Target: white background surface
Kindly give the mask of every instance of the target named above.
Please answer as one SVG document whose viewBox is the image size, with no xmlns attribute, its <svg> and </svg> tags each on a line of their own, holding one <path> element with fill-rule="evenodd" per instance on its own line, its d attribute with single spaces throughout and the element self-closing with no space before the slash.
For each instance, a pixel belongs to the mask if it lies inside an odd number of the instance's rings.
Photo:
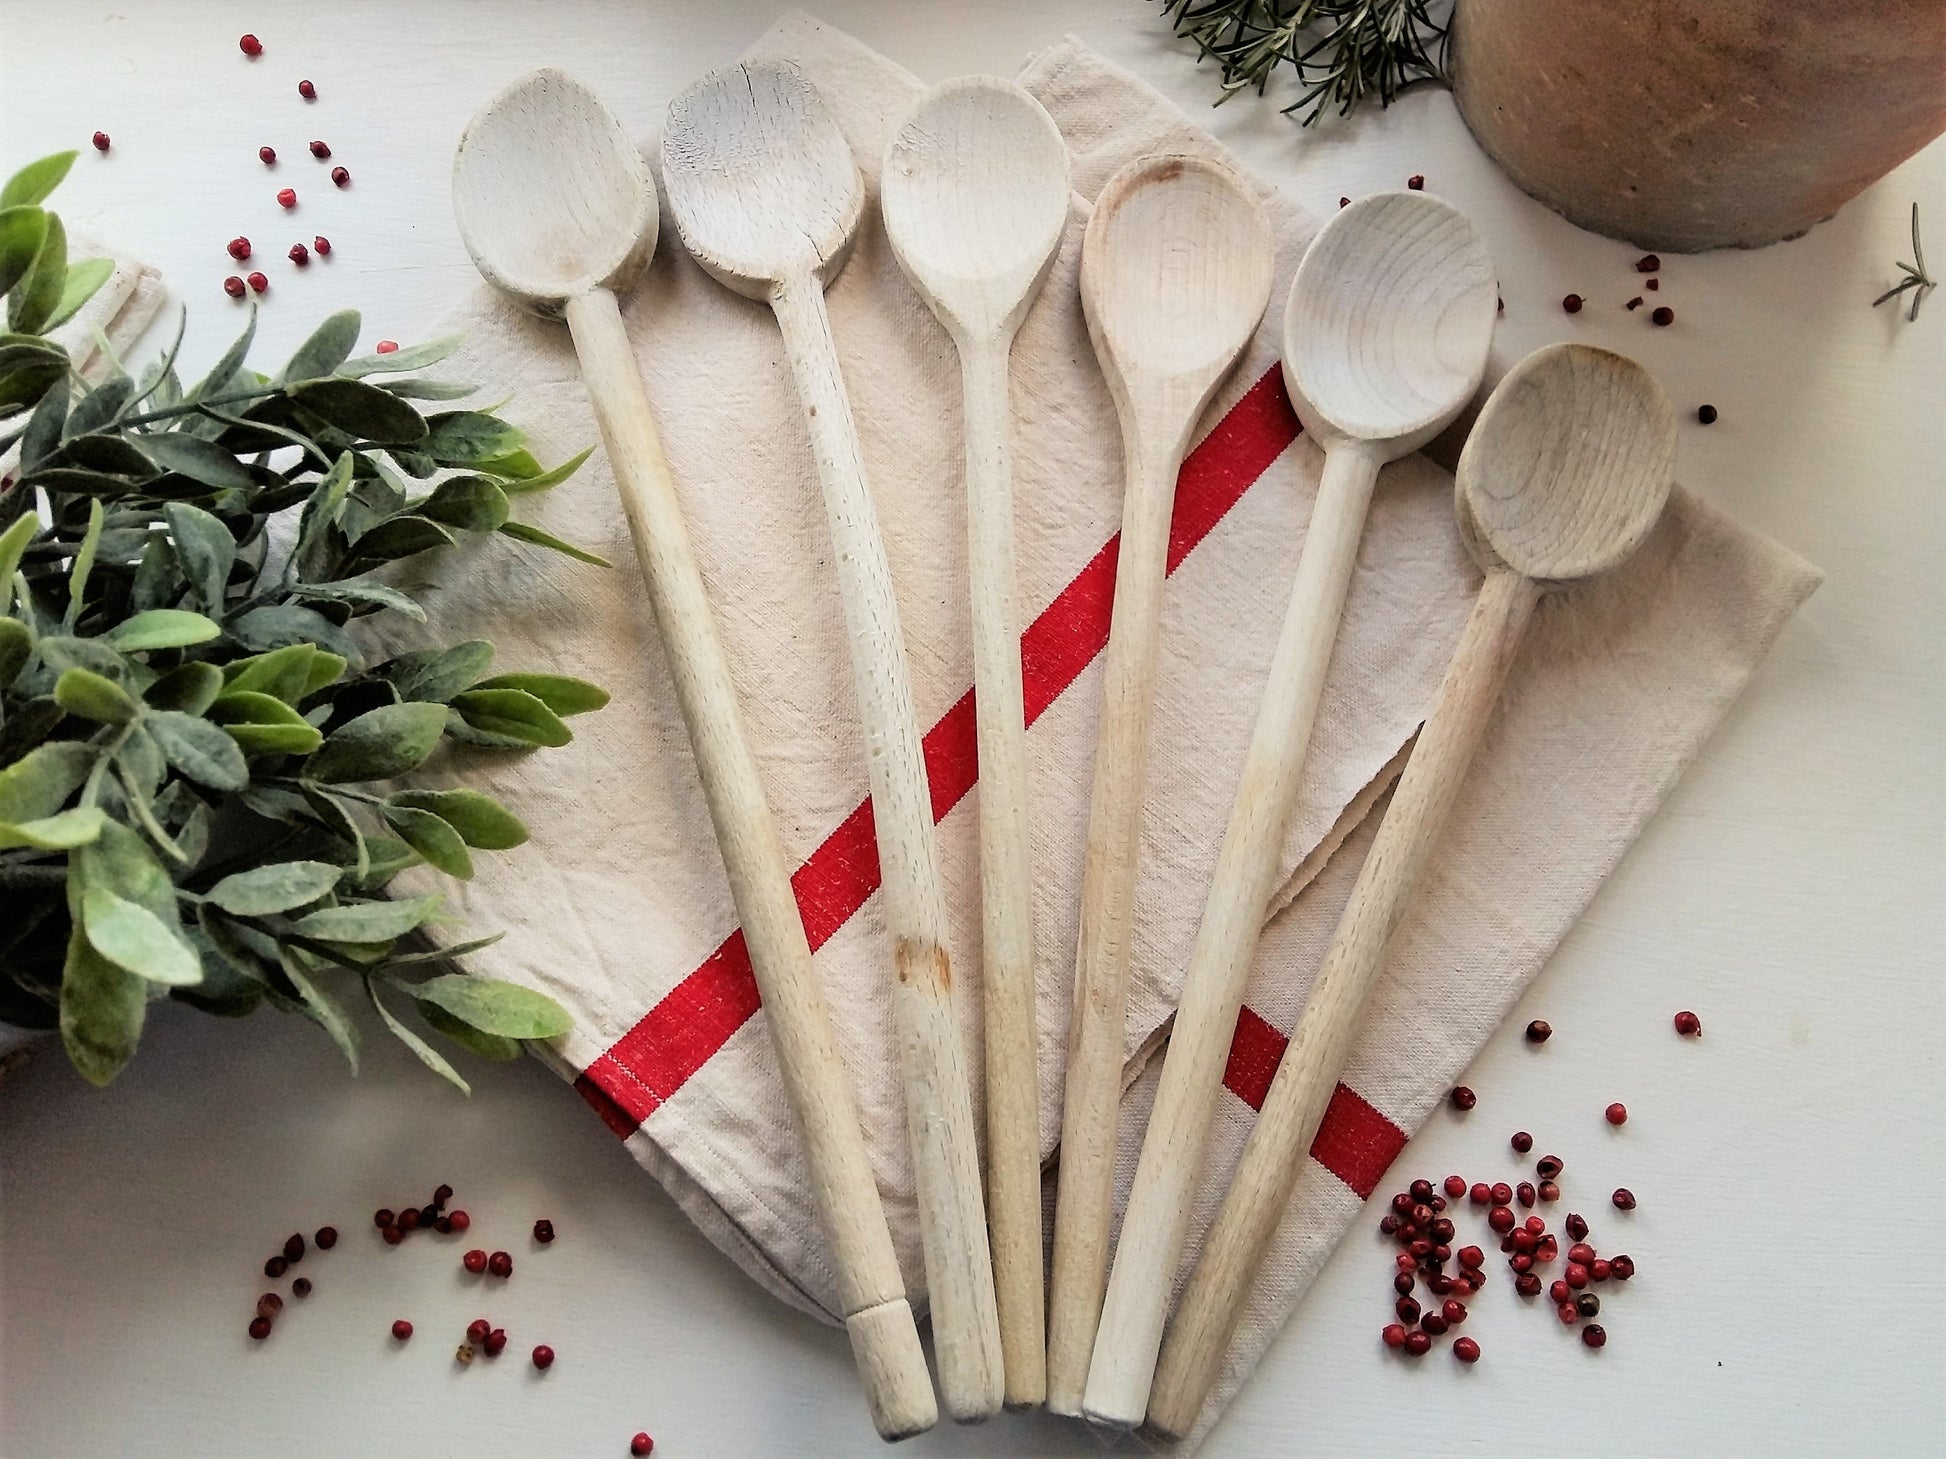
<svg viewBox="0 0 1946 1459">
<path fill-rule="evenodd" d="M 1505 1135 L 1525 1127 L 1568 1160 L 1566 1205 L 1615 1230 L 1600 1193 L 1625 1182 L 1642 1198 L 1625 1239 L 1642 1272 L 1603 1312 L 1611 1344 L 1593 1355 L 1497 1275 L 1468 1322 L 1486 1360 L 1462 1371 L 1444 1350 L 1413 1367 L 1380 1352 L 1391 1258 L 1362 1223 L 1213 1438 L 1210 1455 L 1554 1452 L 1936 1454 L 1946 1425 L 1946 1287 L 1938 1257 L 1946 949 L 1946 607 L 1946 296 L 1909 325 L 1868 301 L 1894 278 L 1912 198 L 1933 218 L 1935 269 L 1946 263 L 1946 147 L 1937 144 L 1803 239 L 1757 253 L 1666 259 L 1662 297 L 1680 316 L 1668 331 L 1621 311 L 1635 250 L 1578 232 L 1512 190 L 1475 148 L 1443 92 L 1306 133 L 1248 97 L 1209 113 L 1213 82 L 1143 0 L 991 0 L 952 6 L 825 0 L 819 12 L 930 80 L 977 69 L 1011 74 L 1025 53 L 1072 30 L 1172 96 L 1310 208 L 1422 174 L 1484 229 L 1505 284 L 1505 338 L 1522 349 L 1567 336 L 1627 349 L 1657 371 L 1684 412 L 1708 399 L 1723 419 L 1682 433 L 1683 480 L 1829 572 L 1721 731 L 1474 1070 L 1475 1114 L 1436 1116 L 1394 1173 L 1518 1179 Z M 0 1452 L 13 1459 L 108 1455 L 619 1455 L 639 1427 L 670 1457 L 874 1452 L 842 1337 L 770 1302 L 699 1238 L 569 1088 L 535 1065 L 480 1067 L 469 1103 L 376 1038 L 355 1082 L 317 1031 L 265 1013 L 240 1026 L 162 1011 L 129 1073 L 92 1093 L 50 1048 L 0 1090 Z M 83 146 L 59 211 L 158 264 L 192 307 L 186 373 L 209 361 L 241 321 L 220 290 L 227 237 L 248 233 L 275 282 L 258 331 L 261 359 L 277 360 L 333 307 L 363 308 L 371 337 L 419 338 L 474 281 L 448 211 L 449 151 L 463 121 L 492 90 L 538 63 L 576 70 L 642 135 L 687 80 L 730 59 L 784 7 L 772 3 L 88 4 L 0 2 L 0 164 Z M 373 1207 L 423 1200 L 440 1179 L 456 1185 L 480 1243 L 514 1251 L 517 1277 L 483 1304 L 437 1238 L 388 1252 L 368 1224 Z M 303 1264 L 318 1290 L 262 1347 L 244 1337 L 262 1262 L 287 1232 L 331 1220 L 346 1239 Z M 914 1454 L 1097 1454 L 1096 1438 L 1051 1419 L 1003 1417 L 978 1430 L 939 1430 L 907 1446 Z M 458 1369 L 450 1348 L 482 1305 L 513 1334 L 509 1357 Z M 295 274 L 282 250 L 321 231 L 338 246 L 330 264 Z M 357 181 L 337 194 L 304 149 L 325 137 Z M 1705 1019 L 1702 1043 L 1676 1040 L 1668 1017 L 1688 1006 Z M 541 1340 L 562 1356 L 543 1378 L 523 1358 Z M 1536 1015 L 1558 1031 L 1537 1051 L 1517 1031 Z M 562 1232 L 545 1252 L 525 1232 L 543 1214 Z M 403 1314 L 420 1334 L 397 1354 L 386 1328 Z M 247 27 L 268 47 L 253 66 L 234 47 Z M 288 182 L 304 202 L 287 220 L 271 199 Z M 1611 1098 L 1633 1111 L 1621 1132 L 1600 1121 Z M 1593 301 L 1574 321 L 1555 302 L 1571 289 Z M 116 140 L 107 160 L 84 149 L 97 126 Z M 286 160 L 273 177 L 253 157 L 266 141 Z"/>
</svg>

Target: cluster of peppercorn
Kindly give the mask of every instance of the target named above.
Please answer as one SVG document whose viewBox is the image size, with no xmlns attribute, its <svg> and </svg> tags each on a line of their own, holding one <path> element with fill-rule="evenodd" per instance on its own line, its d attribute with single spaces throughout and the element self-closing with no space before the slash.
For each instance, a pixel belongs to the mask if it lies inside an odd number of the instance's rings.
<svg viewBox="0 0 1946 1459">
<path fill-rule="evenodd" d="M 230 275 L 223 280 L 223 289 L 231 298 L 242 299 L 248 291 L 262 296 L 271 287 L 268 275 L 261 271 L 253 271 L 246 276 Z M 308 267 L 314 252 L 319 257 L 329 257 L 333 249 L 328 238 L 318 234 L 308 248 L 302 241 L 293 243 L 286 255 L 299 269 Z M 246 34 L 239 39 L 239 49 L 246 58 L 254 60 L 264 55 L 263 43 L 254 35 Z M 242 262 L 252 257 L 252 246 L 247 238 L 239 236 L 226 245 L 232 259 Z M 276 193 L 276 202 L 289 212 L 299 206 L 296 188 L 286 186 Z M 319 161 L 330 161 L 333 151 L 324 140 L 311 140 L 308 150 Z M 343 165 L 335 165 L 330 172 L 331 182 L 341 190 L 350 184 L 351 175 Z M 314 102 L 318 95 L 312 80 L 302 79 L 297 84 L 297 92 L 305 102 Z M 275 167 L 279 158 L 273 146 L 265 145 L 258 149 L 259 160 L 266 167 Z M 96 133 L 96 146 L 105 152 L 107 143 L 106 134 Z"/>
<path fill-rule="evenodd" d="M 1638 275 L 1648 275 L 1643 287 L 1650 292 L 1659 292 L 1661 261 L 1659 255 L 1651 253 L 1639 257 L 1632 266 Z M 1674 310 L 1666 305 L 1659 305 L 1650 311 L 1649 320 L 1655 327 L 1669 327 L 1676 319 Z M 1567 314 L 1579 314 L 1585 306 L 1587 301 L 1578 293 L 1568 293 L 1562 300 L 1562 308 Z M 1705 403 L 1697 407 L 1695 414 L 1699 423 L 1706 426 L 1714 423 L 1720 416 L 1715 405 Z M 1643 308 L 1647 301 L 1640 293 L 1628 298 L 1623 308 L 1631 312 Z"/>
<path fill-rule="evenodd" d="M 308 1247 L 301 1233 L 294 1233 L 286 1239 L 280 1251 L 266 1260 L 263 1269 L 265 1276 L 273 1280 L 281 1279 L 291 1266 L 303 1260 Z M 285 1302 L 276 1291 L 261 1294 L 256 1305 L 255 1315 L 248 1325 L 249 1337 L 260 1341 L 268 1338 Z M 314 1232 L 313 1243 L 319 1250 L 329 1250 L 336 1245 L 338 1234 L 335 1227 L 326 1225 Z M 299 1299 L 308 1298 L 313 1288 L 309 1278 L 300 1276 L 292 1281 L 292 1294 Z"/>
</svg>

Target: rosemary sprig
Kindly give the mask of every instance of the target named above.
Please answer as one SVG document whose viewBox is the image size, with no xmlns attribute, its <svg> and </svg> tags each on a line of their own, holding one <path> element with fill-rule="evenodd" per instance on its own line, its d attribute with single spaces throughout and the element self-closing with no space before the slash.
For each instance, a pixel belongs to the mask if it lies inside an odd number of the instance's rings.
<svg viewBox="0 0 1946 1459">
<path fill-rule="evenodd" d="M 1297 73 L 1301 93 L 1284 113 L 1303 113 L 1302 123 L 1308 127 L 1331 105 L 1342 117 L 1374 93 L 1383 107 L 1415 84 L 1443 80 L 1449 29 L 1450 0 L 1163 0 L 1176 34 L 1196 42 L 1202 58 L 1215 58 L 1221 70 L 1221 100 L 1252 86 L 1261 94 L 1278 65 L 1290 65 Z"/>
<path fill-rule="evenodd" d="M 1920 234 L 1918 205 L 1916 200 L 1912 206 L 1911 231 L 1913 251 L 1913 263 L 1898 261 L 1897 266 L 1906 277 L 1872 301 L 1875 307 L 1908 291 L 1912 293 L 1908 315 L 1908 322 L 1915 321 L 1922 300 L 1938 283 L 1926 273 Z"/>
</svg>

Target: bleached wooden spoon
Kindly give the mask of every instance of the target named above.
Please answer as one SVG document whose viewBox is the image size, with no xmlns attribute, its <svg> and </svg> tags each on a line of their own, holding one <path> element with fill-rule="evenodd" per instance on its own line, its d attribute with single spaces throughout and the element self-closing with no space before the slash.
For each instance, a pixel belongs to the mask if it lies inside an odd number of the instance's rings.
<svg viewBox="0 0 1946 1459">
<path fill-rule="evenodd" d="M 1668 497 L 1676 449 L 1675 413 L 1660 387 L 1640 365 L 1613 353 L 1579 345 L 1553 345 L 1529 355 L 1494 389 L 1467 441 L 1458 465 L 1457 494 L 1462 536 L 1486 574 L 1476 605 L 1344 912 L 1164 1343 L 1147 1414 L 1151 1426 L 1169 1436 L 1189 1433 L 1215 1380 L 1266 1247 L 1278 1226 L 1357 1030 L 1359 1015 L 1484 732 L 1542 589 L 1610 572 L 1628 558 L 1652 531 Z"/>
<path fill-rule="evenodd" d="M 967 1066 L 957 1027 L 929 789 L 896 600 L 822 291 L 850 251 L 861 216 L 864 185 L 847 143 L 814 88 L 794 68 L 755 61 L 710 74 L 672 101 L 663 140 L 664 178 L 682 241 L 707 271 L 736 292 L 768 303 L 775 312 L 800 397 L 825 500 L 867 754 L 886 915 L 897 973 L 893 993 L 935 1343 L 945 1410 L 958 1422 L 982 1421 L 1001 1406 L 1002 1359 Z"/>
<path fill-rule="evenodd" d="M 1102 187 L 1084 237 L 1080 285 L 1091 338 L 1117 409 L 1125 441 L 1125 497 L 1090 812 L 1064 1106 L 1048 1332 L 1048 1407 L 1059 1414 L 1080 1413 L 1106 1282 L 1128 982 L 1131 919 L 1170 519 L 1179 468 L 1203 411 L 1255 332 L 1268 300 L 1275 255 L 1268 216 L 1243 179 L 1218 162 L 1187 156 L 1152 156 L 1129 163 Z"/>
<path fill-rule="evenodd" d="M 919 99 L 888 147 L 881 175 L 881 206 L 888 239 L 905 274 L 955 342 L 962 368 L 970 578 L 978 741 L 988 1215 L 1004 1368 L 1004 1403 L 1011 1408 L 1036 1407 L 1045 1397 L 1043 1242 L 1039 1146 L 1031 858 L 1018 596 L 1016 584 L 1008 367 L 1012 342 L 1054 259 L 1069 214 L 1069 161 L 1064 141 L 1044 108 L 1021 87 L 995 77 L 972 76 L 944 82 Z"/>
<path fill-rule="evenodd" d="M 487 280 L 531 311 L 568 322 L 667 656 L 790 1102 L 796 1115 L 847 1325 L 874 1424 L 888 1440 L 918 1434 L 936 1423 L 937 1407 L 834 1030 L 812 963 L 782 847 L 742 730 L 735 691 L 614 292 L 631 284 L 654 249 L 659 224 L 653 180 L 635 144 L 592 92 L 561 71 L 541 70 L 515 83 L 485 106 L 463 133 L 453 167 L 455 208 L 465 244 Z"/>
<path fill-rule="evenodd" d="M 1486 247 L 1461 212 L 1423 192 L 1403 191 L 1363 198 L 1334 214 L 1310 246 L 1295 275 L 1284 320 L 1284 374 L 1300 422 L 1325 453 L 1322 478 L 1245 764 L 1188 968 L 1114 1261 L 1084 1407 L 1090 1420 L 1130 1428 L 1143 1419 L 1195 1188 L 1200 1179 L 1232 1038 L 1276 873 L 1379 467 L 1421 447 L 1455 418 L 1481 384 L 1496 312 L 1497 290 Z"/>
</svg>

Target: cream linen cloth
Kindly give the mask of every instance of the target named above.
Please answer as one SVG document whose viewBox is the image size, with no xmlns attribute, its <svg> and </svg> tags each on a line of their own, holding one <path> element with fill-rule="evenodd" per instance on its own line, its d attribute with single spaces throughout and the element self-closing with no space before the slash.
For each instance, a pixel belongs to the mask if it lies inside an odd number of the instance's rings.
<svg viewBox="0 0 1946 1459">
<path fill-rule="evenodd" d="M 493 638 L 502 668 L 559 669 L 603 682 L 615 698 L 561 751 L 484 759 L 467 775 L 515 805 L 534 835 L 463 885 L 428 876 L 469 931 L 506 930 L 472 965 L 550 992 L 576 1016 L 551 1055 L 710 1238 L 771 1292 L 831 1320 L 833 1283 L 765 1028 L 747 981 L 725 876 L 612 484 L 599 454 L 573 482 L 519 506 L 522 518 L 613 558 L 612 573 L 508 544 L 449 562 L 428 602 L 438 634 Z M 1681 491 L 1647 550 L 1614 581 L 1545 604 L 1345 1077 L 1371 1108 L 1326 1129 L 1347 1151 L 1307 1173 L 1301 1217 L 1285 1227 L 1210 1415 L 1235 1390 L 1350 1220 L 1368 1183 L 1466 1063 L 1620 857 L 1818 577 L 1811 568 Z M 892 967 L 877 897 L 875 856 L 858 816 L 868 785 L 820 492 L 770 311 L 715 284 L 686 256 L 665 216 L 660 249 L 625 312 L 741 696 L 746 723 L 797 882 L 910 1291 L 924 1282 L 886 984 Z M 1158 95 L 1071 40 L 1032 59 L 1019 79 L 1046 104 L 1073 150 L 1077 196 L 1065 244 L 1013 353 L 1017 538 L 1031 682 L 1047 700 L 1029 732 L 1035 850 L 1042 1147 L 1057 1138 L 1108 576 L 1121 502 L 1120 432 L 1086 335 L 1076 280 L 1087 201 L 1123 161 L 1150 150 L 1222 151 Z M 1177 519 L 1184 556 L 1167 590 L 1136 918 L 1127 1044 L 1132 1078 L 1172 1012 L 1309 516 L 1321 458 L 1294 430 L 1275 370 L 1282 300 L 1315 224 L 1265 186 L 1280 246 L 1271 313 L 1206 421 L 1215 432 L 1186 470 Z M 801 13 L 781 20 L 749 53 L 795 61 L 822 91 L 849 138 L 872 193 L 856 250 L 828 297 L 903 615 L 921 723 L 929 727 L 936 803 L 970 754 L 968 622 L 958 365 L 951 344 L 897 269 L 877 220 L 875 179 L 886 142 L 921 81 Z M 1287 902 L 1322 865 L 1325 876 L 1274 923 L 1260 953 L 1251 1002 L 1271 1024 L 1290 1025 L 1356 866 L 1357 830 L 1427 709 L 1479 581 L 1453 530 L 1450 477 L 1423 458 L 1388 467 L 1375 498 L 1300 799 L 1283 851 Z M 451 373 L 506 395 L 547 463 L 597 440 L 566 332 L 481 291 L 451 322 L 470 336 Z M 969 1069 L 980 1069 L 976 806 L 963 797 L 938 827 Z M 1249 1123 L 1242 1099 L 1225 1101 L 1203 1205 L 1214 1203 Z M 1232 1088 L 1245 1088 L 1277 1037 L 1249 1014 Z M 1123 1132 L 1125 1191 L 1153 1078 L 1132 1087 Z"/>
</svg>

